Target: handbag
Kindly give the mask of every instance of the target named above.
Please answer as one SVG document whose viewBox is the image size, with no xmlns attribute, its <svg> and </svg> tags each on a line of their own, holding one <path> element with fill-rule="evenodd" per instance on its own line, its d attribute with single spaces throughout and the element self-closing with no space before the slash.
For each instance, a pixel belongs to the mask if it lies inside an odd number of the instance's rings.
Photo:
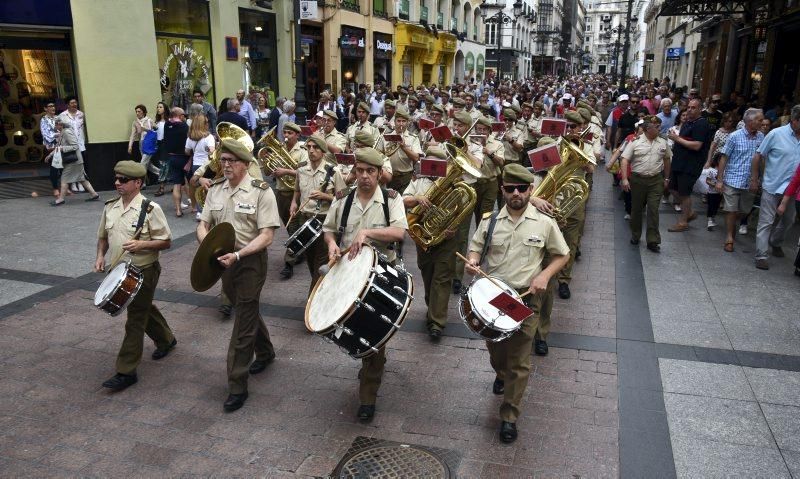
<svg viewBox="0 0 800 479">
<path fill-rule="evenodd" d="M 74 150 L 73 151 L 65 152 L 61 152 L 61 157 L 63 165 L 71 164 L 77 162 L 78 158 L 77 152 L 78 151 Z"/>
<path fill-rule="evenodd" d="M 141 141 L 140 147 L 141 153 L 149 155 L 154 155 L 156 152 L 158 147 L 157 142 L 157 132 L 154 130 L 150 130 L 146 132 L 144 137 Z"/>
</svg>

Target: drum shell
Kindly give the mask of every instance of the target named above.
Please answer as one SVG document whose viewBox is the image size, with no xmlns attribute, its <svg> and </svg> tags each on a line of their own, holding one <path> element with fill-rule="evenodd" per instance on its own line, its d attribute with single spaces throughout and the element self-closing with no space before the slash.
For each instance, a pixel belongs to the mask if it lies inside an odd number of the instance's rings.
<svg viewBox="0 0 800 479">
<path fill-rule="evenodd" d="M 322 234 L 322 223 L 319 218 L 313 217 L 300 226 L 294 233 L 284 244 L 291 256 L 296 256 L 300 255 L 318 239 Z"/>
<path fill-rule="evenodd" d="M 467 290 L 462 293 L 459 302 L 459 314 L 466 327 L 476 334 L 491 342 L 499 342 L 505 340 L 521 328 L 523 322 L 519 322 L 512 328 L 506 329 L 494 327 L 493 324 L 482 317 L 479 312 L 474 310 L 470 295 L 473 287 L 479 278 L 475 278 Z M 519 299 L 519 295 L 511 288 L 505 284 L 506 291 Z M 496 278 L 493 278 L 495 282 L 504 283 Z"/>
<path fill-rule="evenodd" d="M 97 307 L 112 316 L 116 316 L 122 313 L 129 304 L 131 303 L 141 287 L 143 280 L 143 275 L 140 269 L 128 263 L 125 273 L 120 282 L 109 297 L 108 297 L 100 304 Z"/>
</svg>

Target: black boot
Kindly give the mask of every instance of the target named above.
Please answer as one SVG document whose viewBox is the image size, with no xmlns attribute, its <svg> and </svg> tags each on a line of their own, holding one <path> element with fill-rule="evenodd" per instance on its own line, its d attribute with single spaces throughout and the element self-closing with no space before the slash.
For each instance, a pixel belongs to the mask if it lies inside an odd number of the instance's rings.
<svg viewBox="0 0 800 479">
<path fill-rule="evenodd" d="M 290 279 L 293 275 L 293 267 L 290 263 L 285 263 L 285 267 L 283 269 L 280 273 L 280 277 L 283 279 Z"/>
</svg>

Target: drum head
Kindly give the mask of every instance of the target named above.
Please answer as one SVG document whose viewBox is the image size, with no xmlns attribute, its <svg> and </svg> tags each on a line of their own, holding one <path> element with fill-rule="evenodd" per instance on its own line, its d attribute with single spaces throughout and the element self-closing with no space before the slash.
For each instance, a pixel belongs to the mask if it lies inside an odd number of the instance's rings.
<svg viewBox="0 0 800 479">
<path fill-rule="evenodd" d="M 494 320 L 493 328 L 502 331 L 511 331 L 518 327 L 519 323 L 514 320 L 489 303 L 493 299 L 501 293 L 501 289 L 488 279 L 483 277 L 477 279 L 470 285 L 468 293 L 470 303 L 474 312 L 488 324 Z M 499 284 L 503 284 L 505 292 L 518 299 L 520 298 L 515 290 L 496 278 L 492 278 Z"/>
<path fill-rule="evenodd" d="M 94 302 L 94 306 L 99 306 L 109 299 L 110 297 L 126 275 L 127 267 L 127 263 L 120 263 L 110 271 L 101 283 L 95 295 Z"/>
<path fill-rule="evenodd" d="M 375 253 L 371 246 L 364 245 L 358 256 L 351 261 L 345 255 L 333 266 L 327 274 L 320 279 L 310 297 L 306 309 L 306 327 L 313 332 L 320 332 L 328 329 L 346 315 L 360 296 L 363 289 L 366 285 L 375 260 Z"/>
</svg>

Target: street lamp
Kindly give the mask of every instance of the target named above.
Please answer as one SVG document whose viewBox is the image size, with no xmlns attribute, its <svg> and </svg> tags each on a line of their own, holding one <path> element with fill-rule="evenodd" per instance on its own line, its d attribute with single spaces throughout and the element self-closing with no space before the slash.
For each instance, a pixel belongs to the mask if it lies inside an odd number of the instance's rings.
<svg viewBox="0 0 800 479">
<path fill-rule="evenodd" d="M 485 26 L 491 24 L 497 25 L 495 56 L 496 64 L 498 75 L 498 79 L 502 81 L 502 76 L 501 72 L 502 62 L 500 58 L 501 41 L 502 31 L 504 25 L 512 24 L 512 33 L 513 28 L 516 24 L 517 18 L 521 16 L 523 5 L 522 0 L 518 0 L 512 5 L 513 13 L 513 17 L 507 15 L 503 12 L 506 7 L 506 3 L 500 4 L 494 3 L 480 5 L 481 18 Z M 497 12 L 492 14 L 495 9 Z M 533 14 L 535 19 L 535 12 Z"/>
</svg>

